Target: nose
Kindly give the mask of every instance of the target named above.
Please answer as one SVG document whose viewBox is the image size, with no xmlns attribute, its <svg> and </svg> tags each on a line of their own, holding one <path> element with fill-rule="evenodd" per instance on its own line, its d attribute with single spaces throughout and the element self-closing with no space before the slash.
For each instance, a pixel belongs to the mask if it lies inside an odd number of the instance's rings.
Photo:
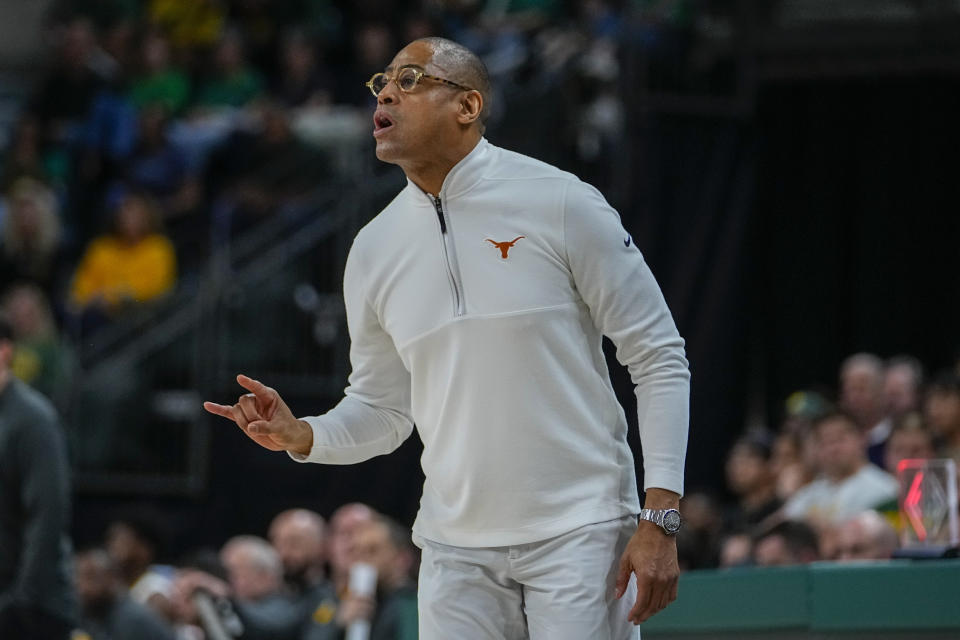
<svg viewBox="0 0 960 640">
<path fill-rule="evenodd" d="M 399 90 L 395 81 L 390 80 L 377 96 L 377 101 L 378 105 L 385 104 L 394 104 L 397 100 Z"/>
</svg>

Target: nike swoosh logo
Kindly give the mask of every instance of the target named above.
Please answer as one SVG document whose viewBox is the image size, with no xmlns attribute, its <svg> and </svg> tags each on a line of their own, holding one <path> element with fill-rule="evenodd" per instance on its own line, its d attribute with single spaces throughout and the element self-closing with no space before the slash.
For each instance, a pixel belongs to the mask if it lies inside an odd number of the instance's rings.
<svg viewBox="0 0 960 640">
<path fill-rule="evenodd" d="M 632 237 L 628 235 L 626 239 L 624 239 L 624 246 L 626 247 L 630 247 L 632 241 Z"/>
</svg>

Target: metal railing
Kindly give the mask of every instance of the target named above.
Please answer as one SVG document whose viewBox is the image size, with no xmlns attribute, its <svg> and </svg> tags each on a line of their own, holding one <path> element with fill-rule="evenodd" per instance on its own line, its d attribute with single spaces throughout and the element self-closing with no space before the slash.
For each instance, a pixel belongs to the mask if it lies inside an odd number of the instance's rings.
<svg viewBox="0 0 960 640">
<path fill-rule="evenodd" d="M 403 184 L 398 171 L 376 178 L 370 173 L 317 190 L 311 197 L 287 207 L 245 234 L 212 252 L 202 272 L 182 282 L 176 293 L 159 303 L 144 308 L 90 336 L 73 336 L 79 358 L 65 416 L 73 454 L 77 488 L 86 492 L 157 494 L 194 494 L 204 490 L 209 453 L 208 417 L 202 410 L 202 399 L 236 396 L 235 375 L 241 371 L 264 377 L 292 396 L 333 396 L 341 391 L 348 373 L 348 347 L 340 283 L 347 252 L 356 230 L 392 198 Z"/>
</svg>

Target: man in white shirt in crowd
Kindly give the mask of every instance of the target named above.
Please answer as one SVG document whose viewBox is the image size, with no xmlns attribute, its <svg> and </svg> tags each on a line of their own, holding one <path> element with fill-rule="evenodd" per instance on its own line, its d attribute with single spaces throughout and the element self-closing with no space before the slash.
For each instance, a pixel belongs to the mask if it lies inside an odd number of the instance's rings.
<svg viewBox="0 0 960 640">
<path fill-rule="evenodd" d="M 307 462 L 350 464 L 395 450 L 417 428 L 425 447 L 421 460 L 426 479 L 413 534 L 423 551 L 418 594 L 420 638 L 620 640 L 637 636 L 634 628 L 676 598 L 678 571 L 676 543 L 688 425 L 689 373 L 683 343 L 656 282 L 618 216 L 596 189 L 551 166 L 492 145 L 482 135 L 491 90 L 486 70 L 475 54 L 450 40 L 427 38 L 412 42 L 366 84 L 378 99 L 373 119 L 377 158 L 403 168 L 408 186 L 356 236 L 345 270 L 344 293 L 351 344 L 352 371 L 343 401 L 324 415 L 296 419 L 276 391 L 243 375 L 237 381 L 249 391 L 233 405 L 204 404 L 209 412 L 231 419 L 257 444 Z M 639 428 L 644 457 L 645 508 L 641 511 L 625 415 L 615 398 L 600 344 L 603 334 L 612 340 L 636 387 Z"/>
<path fill-rule="evenodd" d="M 895 499 L 898 491 L 898 484 L 895 478 L 867 460 L 865 437 L 852 418 L 842 413 L 832 413 L 815 422 L 814 435 L 817 447 L 820 476 L 814 481 L 798 490 L 783 507 L 783 513 L 787 518 L 807 520 L 821 526 L 837 525 L 863 511 L 874 508 Z"/>
</svg>

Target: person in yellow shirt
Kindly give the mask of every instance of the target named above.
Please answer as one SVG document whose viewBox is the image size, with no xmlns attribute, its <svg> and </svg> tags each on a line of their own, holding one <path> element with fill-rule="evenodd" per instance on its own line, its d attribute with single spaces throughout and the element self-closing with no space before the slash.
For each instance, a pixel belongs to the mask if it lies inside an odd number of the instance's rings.
<svg viewBox="0 0 960 640">
<path fill-rule="evenodd" d="M 117 208 L 114 231 L 93 239 L 88 246 L 74 275 L 70 296 L 72 304 L 82 313 L 99 310 L 110 317 L 133 305 L 154 300 L 170 292 L 175 285 L 176 275 L 176 261 L 174 248 L 167 236 L 160 232 L 159 214 L 156 204 L 145 195 L 131 193 L 124 197 Z"/>
</svg>

